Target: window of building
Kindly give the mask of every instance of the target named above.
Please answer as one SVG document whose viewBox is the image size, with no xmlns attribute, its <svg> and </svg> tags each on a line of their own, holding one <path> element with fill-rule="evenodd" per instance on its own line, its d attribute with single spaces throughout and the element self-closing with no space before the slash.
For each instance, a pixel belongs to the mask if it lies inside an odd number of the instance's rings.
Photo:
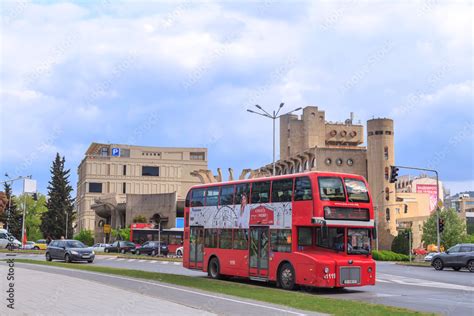
<svg viewBox="0 0 474 316">
<path fill-rule="evenodd" d="M 159 176 L 159 167 L 151 166 L 142 166 L 142 176 Z"/>
<path fill-rule="evenodd" d="M 264 182 L 258 182 L 252 183 L 252 190 L 251 203 L 267 203 L 269 202 L 270 190 L 270 181 L 266 181 Z"/>
<path fill-rule="evenodd" d="M 385 160 L 388 160 L 389 157 L 388 148 L 386 145 L 384 148 L 384 156 Z"/>
<path fill-rule="evenodd" d="M 245 199 L 244 203 L 249 203 L 250 185 L 247 183 L 243 184 L 236 185 L 235 198 L 235 202 L 233 203 L 237 204 L 235 205 L 242 204 L 242 200 Z"/>
<path fill-rule="evenodd" d="M 325 160 L 325 164 L 329 166 L 329 164 L 330 166 L 332 162 L 331 158 L 326 158 Z"/>
<path fill-rule="evenodd" d="M 291 243 L 292 241 L 291 230 L 287 229 L 280 229 L 276 230 L 271 230 L 271 247 L 272 251 L 277 252 L 291 252 Z"/>
<path fill-rule="evenodd" d="M 120 156 L 123 157 L 130 157 L 130 149 L 125 149 L 121 148 L 120 151 Z"/>
<path fill-rule="evenodd" d="M 386 221 L 389 222 L 390 220 L 390 209 L 388 208 L 386 208 Z"/>
<path fill-rule="evenodd" d="M 390 135 L 393 133 L 390 131 L 385 131 L 385 135 Z"/>
<path fill-rule="evenodd" d="M 127 166 L 125 165 L 123 165 L 123 175 L 126 176 L 127 174 Z"/>
<path fill-rule="evenodd" d="M 102 193 L 102 183 L 89 182 L 89 191 L 87 192 L 94 193 Z"/>
<path fill-rule="evenodd" d="M 220 230 L 219 241 L 219 248 L 224 249 L 232 249 L 232 229 L 222 229 Z"/>
<path fill-rule="evenodd" d="M 190 159 L 193 160 L 205 160 L 205 153 L 203 152 L 191 152 L 190 155 Z"/>
<path fill-rule="evenodd" d="M 312 235 L 313 229 L 310 227 L 298 227 L 298 246 L 311 246 L 313 241 L 312 240 Z"/>
<path fill-rule="evenodd" d="M 352 166 L 354 163 L 353 159 L 347 159 L 347 164 L 348 166 Z"/>
<path fill-rule="evenodd" d="M 368 132 L 368 136 L 371 136 L 375 134 L 372 132 Z"/>
<path fill-rule="evenodd" d="M 218 230 L 216 229 L 206 229 L 205 232 L 205 247 L 210 248 L 217 248 L 218 240 Z"/>
<path fill-rule="evenodd" d="M 279 180 L 273 181 L 272 186 L 272 202 L 291 202 L 292 200 L 293 184 L 293 179 L 282 179 L 284 180 Z"/>
<path fill-rule="evenodd" d="M 389 178 L 389 167 L 385 167 L 384 176 L 385 174 L 385 180 L 387 180 L 388 182 Z"/>
<path fill-rule="evenodd" d="M 220 195 L 220 205 L 233 205 L 234 203 L 234 186 L 232 185 L 228 185 L 230 186 L 223 186 L 219 189 L 221 190 Z"/>
<path fill-rule="evenodd" d="M 383 135 L 383 131 L 375 131 L 375 135 Z"/>
<path fill-rule="evenodd" d="M 246 229 L 237 229 L 239 230 L 234 230 L 233 247 L 233 249 L 248 249 L 248 230 Z"/>
<path fill-rule="evenodd" d="M 389 201 L 390 197 L 390 190 L 387 186 L 385 190 L 385 195 L 386 201 Z"/>
<path fill-rule="evenodd" d="M 206 191 L 206 206 L 216 206 L 218 205 L 219 191 L 219 187 L 211 187 L 213 188 L 208 188 Z"/>
<path fill-rule="evenodd" d="M 184 203 L 186 202 L 182 201 L 177 201 L 176 204 L 176 217 L 183 217 L 184 215 Z"/>
<path fill-rule="evenodd" d="M 122 187 L 122 193 L 125 194 L 126 194 L 126 182 L 123 182 Z"/>
<path fill-rule="evenodd" d="M 194 189 L 193 191 L 192 189 L 191 206 L 192 207 L 199 207 L 204 206 L 205 197 L 205 193 L 204 189 Z"/>
<path fill-rule="evenodd" d="M 104 157 L 108 156 L 108 148 L 106 147 L 102 147 L 100 151 L 100 156 L 106 156 Z"/>
<path fill-rule="evenodd" d="M 336 161 L 336 165 L 341 166 L 343 162 L 344 161 L 340 158 L 339 157 Z"/>
</svg>

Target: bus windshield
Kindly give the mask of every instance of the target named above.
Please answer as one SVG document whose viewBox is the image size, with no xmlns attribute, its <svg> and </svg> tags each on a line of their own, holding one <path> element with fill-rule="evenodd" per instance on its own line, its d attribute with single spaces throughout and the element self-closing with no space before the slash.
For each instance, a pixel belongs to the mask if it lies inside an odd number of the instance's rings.
<svg viewBox="0 0 474 316">
<path fill-rule="evenodd" d="M 349 202 L 369 202 L 369 199 L 368 190 L 364 182 L 360 180 L 355 179 L 345 178 L 344 180 L 348 197 Z"/>
<path fill-rule="evenodd" d="M 370 243 L 369 230 L 364 228 L 365 229 L 357 228 L 348 228 L 348 239 L 347 254 L 370 254 Z"/>
<path fill-rule="evenodd" d="M 332 201 L 346 201 L 343 185 L 341 178 L 337 177 L 319 177 L 318 179 L 320 195 L 321 200 Z"/>
</svg>

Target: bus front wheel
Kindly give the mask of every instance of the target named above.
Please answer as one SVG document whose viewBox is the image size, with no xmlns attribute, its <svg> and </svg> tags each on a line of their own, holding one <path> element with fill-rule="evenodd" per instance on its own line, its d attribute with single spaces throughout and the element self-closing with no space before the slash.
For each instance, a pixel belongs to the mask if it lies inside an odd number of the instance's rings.
<svg viewBox="0 0 474 316">
<path fill-rule="evenodd" d="M 221 277 L 220 272 L 220 267 L 218 259 L 215 257 L 213 257 L 209 262 L 208 270 L 208 274 L 211 278 L 215 279 L 219 279 Z"/>
<path fill-rule="evenodd" d="M 281 287 L 286 290 L 291 290 L 295 289 L 295 274 L 294 269 L 290 263 L 284 263 L 279 270 L 278 277 L 278 282 Z"/>
</svg>

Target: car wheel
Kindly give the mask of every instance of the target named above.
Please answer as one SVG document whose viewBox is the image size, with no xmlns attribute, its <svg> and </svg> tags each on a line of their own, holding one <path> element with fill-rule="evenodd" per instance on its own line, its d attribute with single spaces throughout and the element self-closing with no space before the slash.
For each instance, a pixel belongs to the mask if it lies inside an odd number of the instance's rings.
<svg viewBox="0 0 474 316">
<path fill-rule="evenodd" d="M 467 265 L 467 267 L 470 272 L 474 272 L 474 260 L 470 260 Z"/>
<path fill-rule="evenodd" d="M 71 259 L 69 254 L 66 254 L 65 257 L 65 262 L 67 263 L 71 263 Z"/>
<path fill-rule="evenodd" d="M 453 270 L 458 271 L 460 271 L 461 267 L 453 267 L 452 266 Z"/>
<path fill-rule="evenodd" d="M 220 271 L 220 267 L 218 259 L 215 257 L 214 257 L 210 260 L 208 268 L 208 274 L 211 278 L 215 279 L 219 279 L 221 278 Z"/>
<path fill-rule="evenodd" d="M 52 261 L 52 259 L 49 253 L 46 253 L 46 261 Z"/>
<path fill-rule="evenodd" d="M 89 260 L 86 262 L 90 263 L 93 263 L 93 260 Z"/>
<path fill-rule="evenodd" d="M 433 261 L 432 265 L 435 269 L 436 270 L 443 270 L 444 267 L 443 264 L 442 260 L 438 258 Z"/>
<path fill-rule="evenodd" d="M 109 253 L 109 249 L 105 249 L 104 251 L 105 253 Z"/>
<path fill-rule="evenodd" d="M 127 253 L 126 252 L 126 250 L 125 249 L 121 249 L 120 253 L 121 252 L 123 254 Z"/>
<path fill-rule="evenodd" d="M 177 256 L 182 256 L 182 251 L 180 250 L 179 249 L 176 253 Z"/>
<path fill-rule="evenodd" d="M 286 290 L 291 290 L 295 289 L 295 274 L 294 269 L 290 263 L 286 263 L 281 266 L 281 267 L 278 274 L 278 282 L 281 287 Z"/>
<path fill-rule="evenodd" d="M 140 251 L 138 250 L 136 250 L 135 254 L 138 255 L 140 255 Z"/>
<path fill-rule="evenodd" d="M 33 246 L 33 250 L 40 250 L 39 247 L 35 246 L 34 248 Z"/>
</svg>

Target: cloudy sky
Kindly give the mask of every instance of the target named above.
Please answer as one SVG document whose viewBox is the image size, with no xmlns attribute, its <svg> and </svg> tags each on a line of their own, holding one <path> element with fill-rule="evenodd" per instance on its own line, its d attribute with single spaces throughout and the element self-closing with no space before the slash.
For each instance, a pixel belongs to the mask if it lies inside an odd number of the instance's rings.
<svg viewBox="0 0 474 316">
<path fill-rule="evenodd" d="M 268 0 L 263 2 L 161 1 L 85 1 L 67 2 L 22 0 L 18 1 L 2 1 L 0 104 L 0 172 L 14 176 L 31 174 L 39 181 L 39 190 L 45 194 L 51 164 L 56 152 L 65 156 L 74 187 L 77 180 L 77 166 L 91 142 L 118 143 L 158 146 L 208 146 L 210 169 L 258 167 L 272 160 L 271 122 L 244 111 L 257 103 L 271 109 L 284 101 L 288 110 L 302 106 L 315 105 L 326 111 L 326 119 L 343 122 L 352 110 L 362 123 L 373 117 L 390 117 L 396 121 L 396 164 L 435 168 L 453 193 L 465 190 L 474 190 L 474 139 L 473 22 L 472 1 L 370 1 L 289 2 Z"/>
</svg>

